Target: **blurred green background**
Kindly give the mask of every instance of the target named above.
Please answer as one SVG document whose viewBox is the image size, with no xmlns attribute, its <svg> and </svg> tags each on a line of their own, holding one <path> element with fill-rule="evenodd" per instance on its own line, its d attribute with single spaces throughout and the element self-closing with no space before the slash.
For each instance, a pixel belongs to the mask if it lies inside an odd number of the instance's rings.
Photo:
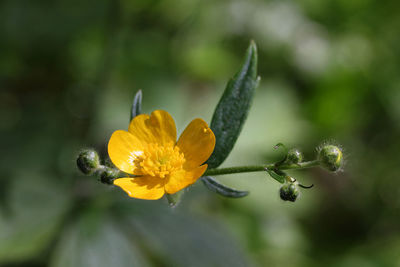
<svg viewBox="0 0 400 267">
<path fill-rule="evenodd" d="M 400 24 L 398 1 L 356 0 L 306 0 L 292 1 L 232 0 L 117 0 L 113 1 L 41 0 L 2 0 L 0 5 L 0 131 L 2 156 L 0 163 L 0 266 L 307 266 L 400 266 L 400 181 L 399 176 L 400 124 Z M 309 160 L 315 157 L 315 148 L 324 141 L 334 140 L 345 148 L 347 159 L 345 172 L 334 175 L 318 168 L 290 173 L 304 184 L 316 184 L 313 189 L 304 191 L 296 203 L 282 202 L 278 195 L 279 184 L 263 173 L 228 175 L 217 178 L 225 184 L 252 192 L 245 199 L 225 199 L 207 190 L 200 182 L 191 187 L 178 207 L 170 209 L 166 201 L 145 201 L 130 199 L 120 190 L 101 184 L 93 177 L 81 176 L 74 161 L 81 148 L 94 147 L 105 156 L 108 139 L 115 129 L 127 129 L 132 98 L 138 89 L 144 90 L 143 109 L 148 113 L 155 109 L 166 109 L 174 116 L 180 133 L 195 116 L 209 120 L 228 79 L 238 70 L 250 39 L 256 40 L 259 51 L 259 73 L 262 79 L 246 124 L 236 146 L 223 166 L 269 163 L 283 156 L 272 147 L 279 142 L 300 148 Z"/>
</svg>

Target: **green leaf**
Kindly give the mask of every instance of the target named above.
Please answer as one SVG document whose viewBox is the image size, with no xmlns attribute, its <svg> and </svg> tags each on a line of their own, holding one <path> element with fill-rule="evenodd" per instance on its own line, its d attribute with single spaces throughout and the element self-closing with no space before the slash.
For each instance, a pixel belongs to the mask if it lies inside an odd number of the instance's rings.
<svg viewBox="0 0 400 267">
<path fill-rule="evenodd" d="M 149 248 L 148 252 L 153 259 L 161 260 L 152 266 L 188 266 L 192 267 L 215 266 L 227 266 L 232 267 L 251 266 L 244 252 L 233 238 L 231 234 L 224 225 L 211 216 L 205 217 L 192 212 L 189 203 L 185 201 L 180 206 L 175 209 L 170 209 L 165 203 L 150 201 L 138 201 L 134 203 L 126 198 L 116 205 L 115 212 L 124 215 L 118 219 L 121 224 L 126 225 L 126 233 L 132 235 L 132 239 L 139 244 L 139 247 Z"/>
<path fill-rule="evenodd" d="M 142 114 L 141 113 L 141 108 L 142 96 L 142 92 L 140 89 L 136 94 L 133 101 L 131 109 L 131 115 L 130 120 L 131 120 L 138 115 Z"/>
<path fill-rule="evenodd" d="M 265 169 L 272 178 L 283 184 L 285 182 L 286 176 L 283 172 L 283 174 L 279 174 L 274 170 L 270 170 L 272 169 L 265 168 Z"/>
<path fill-rule="evenodd" d="M 235 143 L 238 138 L 251 106 L 252 101 L 255 89 L 258 84 L 259 78 L 257 78 L 257 53 L 256 44 L 252 41 L 247 51 L 243 65 L 237 74 L 229 81 L 225 90 L 214 112 L 210 127 L 216 136 L 216 145 L 213 153 L 207 162 L 210 168 L 216 168 L 226 159 L 233 148 Z"/>
<path fill-rule="evenodd" d="M 49 246 L 59 232 L 62 222 L 70 207 L 70 200 L 68 192 L 61 187 L 59 183 L 46 179 L 44 174 L 36 174 L 32 172 L 24 172 L 14 178 L 10 187 L 9 197 L 6 199 L 9 209 L 6 210 L 0 209 L 0 265 L 6 262 L 16 262 L 29 260 L 35 257 Z"/>
<path fill-rule="evenodd" d="M 210 176 L 205 176 L 201 178 L 201 179 L 205 186 L 212 191 L 226 197 L 235 198 L 239 198 L 247 196 L 250 193 L 247 191 L 242 191 L 231 188 L 222 184 L 221 184 L 212 177 Z"/>
<path fill-rule="evenodd" d="M 129 232 L 118 223 L 113 221 L 105 215 L 97 211 L 87 210 L 80 218 L 69 227 L 66 230 L 61 237 L 52 255 L 49 266 L 54 267 L 73 267 L 77 266 L 98 267 L 105 267 L 116 266 L 120 267 L 151 266 L 146 257 L 139 248 L 134 241 L 129 238 Z"/>
</svg>

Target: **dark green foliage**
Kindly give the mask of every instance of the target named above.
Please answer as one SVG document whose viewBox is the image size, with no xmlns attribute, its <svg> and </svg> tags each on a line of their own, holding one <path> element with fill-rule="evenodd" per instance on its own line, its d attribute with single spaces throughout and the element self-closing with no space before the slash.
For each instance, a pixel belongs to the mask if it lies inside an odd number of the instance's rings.
<svg viewBox="0 0 400 267">
<path fill-rule="evenodd" d="M 210 168 L 215 168 L 222 164 L 232 150 L 237 139 L 241 131 L 248 114 L 252 101 L 255 89 L 258 83 L 257 72 L 257 51 L 255 43 L 252 41 L 247 51 L 244 63 L 238 73 L 229 81 L 225 90 L 214 112 L 210 127 L 213 131 L 216 137 L 216 145 L 213 153 L 207 162 Z"/>
<path fill-rule="evenodd" d="M 2 0 L 0 6 L 0 84 L 0 129 L 1 145 L 0 266 L 88 266 L 87 258 L 96 263 L 106 255 L 113 255 L 116 267 L 120 256 L 125 254 L 127 265 L 133 266 L 130 255 L 144 258 L 155 266 L 398 266 L 400 242 L 399 162 L 400 134 L 399 83 L 400 64 L 399 1 L 378 1 L 142 1 L 26 1 Z M 165 201 L 144 201 L 130 199 L 119 189 L 99 183 L 95 178 L 78 176 L 75 158 L 82 147 L 89 146 L 98 150 L 102 158 L 106 156 L 108 138 L 114 130 L 126 128 L 135 89 L 142 87 L 148 111 L 160 108 L 167 109 L 182 126 L 196 116 L 203 117 L 214 108 L 201 100 L 216 99 L 212 86 L 220 83 L 239 68 L 242 49 L 250 37 L 258 41 L 258 73 L 263 77 L 250 113 L 259 124 L 246 123 L 244 130 L 258 136 L 264 147 L 259 151 L 234 149 L 233 153 L 243 159 L 243 164 L 256 164 L 253 159 L 268 163 L 281 159 L 271 146 L 281 140 L 288 146 L 300 144 L 307 160 L 315 157 L 314 147 L 322 140 L 334 138 L 348 150 L 348 166 L 343 174 L 331 174 L 318 169 L 293 172 L 302 183 L 316 183 L 316 188 L 302 195 L 302 202 L 287 206 L 280 201 L 277 183 L 262 173 L 239 177 L 252 191 L 248 199 L 237 201 L 211 197 L 195 186 L 175 209 L 170 209 Z M 86 219 L 96 209 L 107 209 L 107 220 Z M 233 248 L 239 241 L 251 261 L 240 262 L 243 251 Z M 113 203 L 119 198 L 125 202 L 126 209 L 117 213 L 120 203 Z M 241 141 L 250 142 L 253 137 L 242 131 Z M 87 241 L 85 229 L 93 229 L 93 238 Z M 192 113 L 181 113 L 195 104 Z M 131 224 L 121 223 L 129 215 Z M 124 228 L 115 233 L 114 224 Z"/>
<path fill-rule="evenodd" d="M 225 197 L 235 198 L 239 198 L 247 196 L 250 193 L 247 191 L 242 191 L 234 189 L 233 189 L 222 184 L 221 184 L 212 177 L 210 176 L 206 176 L 201 178 L 202 181 L 206 187 L 212 191 L 221 195 Z"/>
</svg>

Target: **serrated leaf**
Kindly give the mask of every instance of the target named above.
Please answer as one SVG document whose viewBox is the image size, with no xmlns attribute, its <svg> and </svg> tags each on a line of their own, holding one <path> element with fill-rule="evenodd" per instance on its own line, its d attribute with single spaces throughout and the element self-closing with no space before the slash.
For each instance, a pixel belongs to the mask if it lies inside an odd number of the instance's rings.
<svg viewBox="0 0 400 267">
<path fill-rule="evenodd" d="M 250 193 L 247 191 L 242 191 L 231 188 L 220 183 L 210 176 L 205 176 L 201 178 L 201 179 L 205 186 L 210 190 L 223 196 L 233 198 L 239 198 L 247 196 Z"/>
<path fill-rule="evenodd" d="M 283 175 L 278 174 L 276 171 L 266 168 L 265 169 L 272 178 L 283 184 L 285 182 L 285 178 L 287 178 Z"/>
<path fill-rule="evenodd" d="M 216 145 L 213 153 L 207 162 L 209 168 L 215 168 L 222 164 L 232 150 L 237 139 L 238 138 L 248 114 L 252 101 L 255 89 L 258 83 L 257 72 L 257 51 L 255 43 L 252 41 L 247 51 L 243 65 L 237 74 L 229 81 L 225 90 L 214 112 L 210 126 L 216 137 Z"/>
<path fill-rule="evenodd" d="M 142 92 L 140 89 L 136 94 L 133 101 L 131 109 L 131 115 L 130 120 L 131 120 L 138 115 L 142 114 L 141 113 L 141 108 L 142 96 Z"/>
</svg>

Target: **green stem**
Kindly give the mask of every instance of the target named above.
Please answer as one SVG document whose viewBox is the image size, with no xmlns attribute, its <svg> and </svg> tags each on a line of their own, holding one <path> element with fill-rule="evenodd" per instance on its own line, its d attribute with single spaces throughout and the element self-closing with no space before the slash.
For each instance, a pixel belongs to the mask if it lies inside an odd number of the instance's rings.
<svg viewBox="0 0 400 267">
<path fill-rule="evenodd" d="M 265 171 L 265 168 L 273 169 L 275 168 L 281 170 L 303 169 L 312 167 L 319 166 L 319 162 L 318 160 L 314 160 L 314 161 L 303 162 L 298 164 L 285 164 L 277 166 L 273 164 L 262 165 L 250 166 L 244 166 L 234 167 L 215 169 L 209 169 L 205 172 L 203 176 L 212 176 L 229 174 L 240 173 L 252 172 Z"/>
</svg>

